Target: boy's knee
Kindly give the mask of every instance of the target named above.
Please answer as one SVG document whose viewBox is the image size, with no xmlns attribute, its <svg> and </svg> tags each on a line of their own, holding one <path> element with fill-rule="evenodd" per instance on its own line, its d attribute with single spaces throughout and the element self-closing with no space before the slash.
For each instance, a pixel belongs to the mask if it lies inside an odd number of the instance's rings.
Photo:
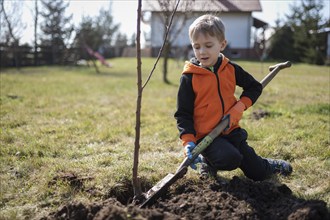
<svg viewBox="0 0 330 220">
<path fill-rule="evenodd" d="M 226 170 L 228 171 L 237 169 L 240 165 L 243 158 L 243 156 L 239 153 L 232 153 L 234 154 L 226 155 L 226 156 L 221 159 L 223 160 L 218 161 L 214 164 L 217 170 Z"/>
</svg>

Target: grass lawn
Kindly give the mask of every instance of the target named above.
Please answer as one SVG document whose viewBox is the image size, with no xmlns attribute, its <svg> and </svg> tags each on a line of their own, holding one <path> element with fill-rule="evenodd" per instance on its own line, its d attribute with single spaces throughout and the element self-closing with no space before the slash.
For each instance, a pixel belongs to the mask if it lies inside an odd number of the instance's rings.
<svg viewBox="0 0 330 220">
<path fill-rule="evenodd" d="M 15 69 L 1 69 L 0 121 L 0 177 L 1 182 L 0 205 L 0 219 L 9 219 L 36 218 L 56 209 L 63 203 L 74 200 L 89 201 L 101 200 L 126 191 L 127 183 L 131 181 L 135 130 L 136 86 L 136 60 L 128 58 L 112 59 L 113 68 L 100 67 L 102 74 L 97 74 L 92 67 L 40 67 L 22 68 L 19 72 Z M 299 197 L 307 199 L 322 199 L 330 206 L 330 68 L 301 64 L 293 64 L 292 68 L 283 70 L 265 89 L 256 104 L 245 113 L 241 124 L 249 133 L 248 143 L 262 156 L 290 160 L 294 170 L 292 176 L 284 178 L 279 177 L 279 181 L 284 183 Z M 152 185 L 168 173 L 174 172 L 184 158 L 173 116 L 176 106 L 176 97 L 183 61 L 171 60 L 169 68 L 170 85 L 163 83 L 159 66 L 143 93 L 139 174 L 147 185 Z M 275 63 L 267 63 L 238 61 L 241 66 L 260 81 L 268 72 L 268 66 Z M 153 66 L 154 59 L 143 59 L 144 81 Z M 242 176 L 241 170 L 218 173 L 229 178 L 235 175 Z M 261 110 L 268 115 L 257 121 L 252 114 Z M 197 173 L 190 170 L 185 178 L 198 179 Z M 70 178 L 77 179 L 75 184 L 66 180 Z"/>
</svg>

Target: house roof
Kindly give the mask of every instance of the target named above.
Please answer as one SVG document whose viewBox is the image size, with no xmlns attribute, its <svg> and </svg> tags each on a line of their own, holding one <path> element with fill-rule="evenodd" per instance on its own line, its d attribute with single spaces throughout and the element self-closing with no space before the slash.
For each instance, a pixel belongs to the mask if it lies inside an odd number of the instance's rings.
<svg viewBox="0 0 330 220">
<path fill-rule="evenodd" d="M 269 24 L 259 19 L 255 18 L 253 18 L 253 26 L 257 28 L 266 28 L 268 25 Z"/>
<path fill-rule="evenodd" d="M 220 12 L 218 11 L 227 12 L 245 12 L 262 11 L 261 5 L 259 0 L 202 0 L 195 0 L 194 2 L 191 0 L 181 0 L 180 4 L 177 11 L 180 12 L 187 12 L 186 4 L 192 3 L 192 5 L 188 7 L 188 11 L 199 12 L 203 11 L 214 12 Z M 144 0 L 142 5 L 143 11 L 147 11 L 156 12 L 163 11 L 159 4 L 157 0 Z M 172 2 L 170 9 L 174 8 L 176 1 L 174 0 L 169 0 L 165 2 Z"/>
</svg>

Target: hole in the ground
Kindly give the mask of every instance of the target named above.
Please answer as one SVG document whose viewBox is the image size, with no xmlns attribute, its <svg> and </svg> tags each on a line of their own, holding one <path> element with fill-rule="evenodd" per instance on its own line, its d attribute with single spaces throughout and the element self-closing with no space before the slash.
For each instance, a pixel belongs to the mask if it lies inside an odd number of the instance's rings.
<svg viewBox="0 0 330 220">
<path fill-rule="evenodd" d="M 253 111 L 251 117 L 253 118 L 251 119 L 259 120 L 263 118 L 271 116 L 270 115 L 270 113 L 269 112 L 262 109 L 258 109 L 258 110 Z"/>
<path fill-rule="evenodd" d="M 121 204 L 126 205 L 133 202 L 134 192 L 132 183 L 133 182 L 129 179 L 126 178 L 121 180 L 111 188 L 105 196 L 106 199 L 111 198 L 116 198 Z M 152 186 L 147 180 L 143 180 L 142 178 L 141 183 L 142 192 L 145 192 L 149 190 Z"/>
</svg>

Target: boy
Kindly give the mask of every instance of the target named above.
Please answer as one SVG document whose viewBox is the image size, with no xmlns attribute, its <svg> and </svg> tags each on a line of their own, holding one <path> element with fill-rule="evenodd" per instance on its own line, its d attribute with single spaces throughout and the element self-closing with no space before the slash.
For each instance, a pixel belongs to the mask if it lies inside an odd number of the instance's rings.
<svg viewBox="0 0 330 220">
<path fill-rule="evenodd" d="M 189 36 L 195 57 L 185 64 L 183 72 L 181 77 L 177 100 L 177 110 L 175 116 L 186 156 L 191 157 L 194 148 L 220 121 L 225 115 L 229 115 L 230 120 L 228 129 L 215 139 L 202 154 L 202 160 L 198 157 L 190 167 L 196 169 L 196 162 L 203 162 L 200 171 L 203 178 L 210 176 L 215 177 L 218 170 L 233 170 L 239 167 L 247 177 L 255 181 L 260 181 L 266 179 L 275 173 L 279 173 L 283 175 L 289 175 L 293 171 L 291 166 L 287 161 L 263 158 L 257 155 L 252 147 L 247 144 L 247 133 L 244 129 L 240 128 L 238 123 L 242 116 L 243 112 L 256 102 L 262 91 L 262 85 L 238 65 L 231 62 L 221 53 L 225 48 L 227 44 L 225 37 L 225 28 L 220 18 L 212 15 L 203 15 L 195 20 L 189 28 Z M 234 95 L 236 85 L 242 87 L 243 91 L 238 102 Z"/>
</svg>

